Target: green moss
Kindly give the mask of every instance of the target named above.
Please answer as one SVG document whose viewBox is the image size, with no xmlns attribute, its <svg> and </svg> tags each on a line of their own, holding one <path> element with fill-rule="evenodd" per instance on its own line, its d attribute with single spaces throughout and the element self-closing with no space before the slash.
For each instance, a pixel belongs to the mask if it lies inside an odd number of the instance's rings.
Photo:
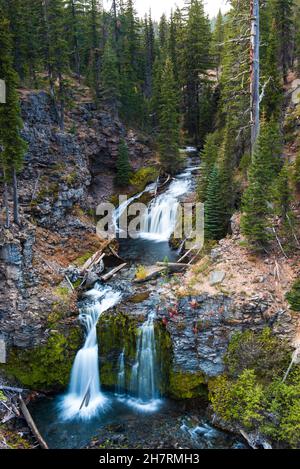
<svg viewBox="0 0 300 469">
<path fill-rule="evenodd" d="M 13 431 L 5 424 L 1 424 L 0 435 L 0 439 L 5 441 L 6 444 L 9 448 L 14 449 L 32 449 L 33 447 L 31 443 L 24 437 L 22 436 L 21 432 Z"/>
<path fill-rule="evenodd" d="M 69 298 L 72 292 L 71 291 L 68 287 L 63 286 L 59 286 L 55 288 L 54 292 L 55 296 L 59 297 L 60 299 L 64 301 L 68 301 Z"/>
<path fill-rule="evenodd" d="M 148 299 L 150 295 L 150 292 L 148 291 L 144 291 L 146 292 L 140 292 L 136 294 L 131 297 L 130 297 L 128 301 L 132 303 L 137 304 L 141 303 Z"/>
<path fill-rule="evenodd" d="M 178 372 L 173 371 L 170 373 L 169 394 L 171 398 L 178 399 L 189 399 L 203 397 L 207 397 L 207 390 L 205 378 L 202 372 L 193 373 L 183 372 L 182 371 Z"/>
<path fill-rule="evenodd" d="M 145 167 L 147 168 L 142 168 L 135 172 L 133 176 L 132 176 L 130 180 L 130 184 L 135 188 L 137 192 L 142 192 L 145 188 L 150 182 L 154 182 L 158 177 L 159 176 L 159 172 L 158 168 L 154 167 Z"/>
<path fill-rule="evenodd" d="M 51 336 L 46 344 L 42 346 L 24 350 L 19 348 L 14 348 L 9 351 L 8 363 L 0 366 L 0 368 L 8 377 L 17 379 L 23 386 L 34 389 L 51 390 L 59 390 L 65 388 L 68 383 L 71 369 L 76 353 L 82 342 L 82 334 L 80 328 L 74 327 L 65 332 L 53 331 Z"/>
<path fill-rule="evenodd" d="M 83 266 L 86 262 L 86 261 L 92 257 L 94 253 L 92 252 L 86 252 L 86 253 L 77 258 L 74 262 L 75 265 L 79 267 Z"/>
</svg>

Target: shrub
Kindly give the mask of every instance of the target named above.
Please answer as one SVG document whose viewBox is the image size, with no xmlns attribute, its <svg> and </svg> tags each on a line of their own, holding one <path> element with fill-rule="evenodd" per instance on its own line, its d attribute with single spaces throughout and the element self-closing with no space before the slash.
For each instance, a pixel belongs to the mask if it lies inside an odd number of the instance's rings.
<svg viewBox="0 0 300 469">
<path fill-rule="evenodd" d="M 147 275 L 147 271 L 145 267 L 141 265 L 137 267 L 136 274 L 136 279 L 139 280 L 143 280 L 145 279 Z"/>
<path fill-rule="evenodd" d="M 229 345 L 228 351 L 225 358 L 225 362 L 230 376 L 237 377 L 246 369 L 253 369 L 260 380 L 268 382 L 272 381 L 277 376 L 282 376 L 289 363 L 290 357 L 290 349 L 288 345 L 274 336 L 269 328 L 265 328 L 261 333 L 255 333 L 250 330 L 242 333 L 238 333 L 233 336 Z"/>
<path fill-rule="evenodd" d="M 291 290 L 286 296 L 286 298 L 294 311 L 300 311 L 300 278 L 298 279 L 297 279 L 293 285 Z"/>
</svg>

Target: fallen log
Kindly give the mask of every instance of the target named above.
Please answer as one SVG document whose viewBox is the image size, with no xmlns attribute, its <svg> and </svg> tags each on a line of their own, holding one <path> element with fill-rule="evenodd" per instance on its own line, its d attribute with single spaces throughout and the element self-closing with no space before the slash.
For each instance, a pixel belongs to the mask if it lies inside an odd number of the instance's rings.
<svg viewBox="0 0 300 469">
<path fill-rule="evenodd" d="M 99 251 L 97 251 L 94 255 L 87 260 L 83 266 L 82 265 L 81 271 L 84 272 L 91 269 L 94 265 L 96 265 L 102 260 L 105 255 L 103 252 L 103 250 Z"/>
<path fill-rule="evenodd" d="M 184 254 L 177 262 L 178 263 L 182 263 L 183 260 L 194 250 L 195 250 L 195 247 L 197 246 L 194 246 Z"/>
<path fill-rule="evenodd" d="M 67 282 L 71 288 L 72 291 L 75 291 L 75 289 L 72 283 L 67 275 L 65 275 L 65 280 L 66 278 Z"/>
<path fill-rule="evenodd" d="M 122 269 L 128 264 L 126 263 L 124 263 L 120 265 L 113 269 L 105 275 L 101 276 L 101 280 L 104 282 L 108 281 L 111 278 L 118 272 Z"/>
<path fill-rule="evenodd" d="M 253 434 L 247 433 L 243 430 L 241 428 L 240 432 L 241 434 L 247 442 L 250 447 L 255 450 L 259 449 L 263 449 L 267 450 L 272 449 L 272 447 L 268 441 L 263 438 L 260 434 Z"/>
<path fill-rule="evenodd" d="M 47 444 L 43 438 L 42 437 L 37 427 L 21 395 L 22 394 L 19 394 L 19 398 L 20 406 L 22 413 L 27 423 L 33 434 L 36 438 L 38 440 L 39 444 L 42 449 L 49 449 Z"/>
<path fill-rule="evenodd" d="M 156 265 L 160 267 L 164 267 L 165 269 L 169 269 L 173 271 L 181 270 L 186 269 L 190 267 L 188 264 L 180 263 L 173 263 L 157 262 Z"/>
<path fill-rule="evenodd" d="M 0 388 L 0 390 L 9 391 L 19 393 L 21 393 L 25 390 L 21 388 L 7 386 L 1 385 Z"/>
</svg>

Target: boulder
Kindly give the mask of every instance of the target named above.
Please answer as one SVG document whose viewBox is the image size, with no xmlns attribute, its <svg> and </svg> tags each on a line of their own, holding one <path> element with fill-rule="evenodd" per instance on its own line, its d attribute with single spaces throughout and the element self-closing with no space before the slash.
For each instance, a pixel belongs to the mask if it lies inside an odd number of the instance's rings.
<svg viewBox="0 0 300 469">
<path fill-rule="evenodd" d="M 226 274 L 224 271 L 213 271 L 210 276 L 210 285 L 213 286 L 221 283 L 224 281 Z"/>
</svg>

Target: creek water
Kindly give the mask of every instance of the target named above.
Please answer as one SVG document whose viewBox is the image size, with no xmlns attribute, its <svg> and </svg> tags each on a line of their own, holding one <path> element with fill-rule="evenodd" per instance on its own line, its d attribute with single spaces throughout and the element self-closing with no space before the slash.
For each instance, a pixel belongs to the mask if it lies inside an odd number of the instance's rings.
<svg viewBox="0 0 300 469">
<path fill-rule="evenodd" d="M 105 430 L 108 425 L 124 425 L 124 421 L 132 424 L 124 430 L 128 437 L 129 445 L 141 444 L 148 448 L 149 440 L 154 445 L 160 445 L 159 441 L 170 438 L 171 433 L 176 436 L 176 440 L 190 448 L 231 447 L 239 443 L 232 437 L 211 427 L 205 419 L 205 409 L 202 413 L 201 422 L 194 425 L 188 425 L 181 405 L 161 398 L 160 393 L 157 353 L 155 335 L 155 314 L 151 313 L 138 330 L 136 348 L 136 357 L 131 369 L 129 392 L 125 393 L 126 381 L 125 350 L 120 353 L 118 361 L 118 376 L 115 393 L 106 392 L 101 389 L 101 376 L 99 369 L 98 348 L 102 346 L 98 342 L 96 327 L 103 313 L 121 301 L 121 294 L 115 287 L 96 284 L 94 288 L 87 293 L 87 298 L 80 309 L 79 319 L 85 331 L 85 340 L 74 361 L 68 389 L 65 395 L 52 398 L 39 399 L 31 405 L 31 410 L 41 432 L 51 448 L 79 448 L 87 445 L 100 428 Z M 171 261 L 178 258 L 178 253 L 168 245 L 176 224 L 177 211 L 181 198 L 193 190 L 195 183 L 193 174 L 197 169 L 195 162 L 190 158 L 188 166 L 170 182 L 167 188 L 150 202 L 142 217 L 138 234 L 134 239 L 120 239 L 120 255 L 134 263 L 153 264 L 166 258 Z M 115 212 L 114 221 L 116 229 L 120 233 L 119 224 L 120 218 L 132 203 L 137 200 L 146 192 L 155 193 L 157 184 L 150 184 L 144 191 L 121 204 Z M 154 429 L 146 441 L 145 429 Z M 115 440 L 117 435 L 112 435 Z"/>
</svg>

